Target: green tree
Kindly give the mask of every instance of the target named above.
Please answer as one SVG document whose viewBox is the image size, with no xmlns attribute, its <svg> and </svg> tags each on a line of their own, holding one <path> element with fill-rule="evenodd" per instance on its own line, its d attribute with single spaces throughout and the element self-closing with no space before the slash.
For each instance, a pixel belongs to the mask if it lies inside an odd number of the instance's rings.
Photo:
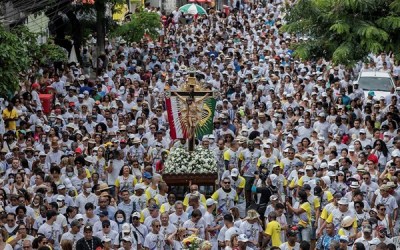
<svg viewBox="0 0 400 250">
<path fill-rule="evenodd" d="M 64 50 L 60 47 L 51 43 L 49 44 L 38 45 L 36 41 L 37 36 L 23 27 L 19 27 L 10 31 L 7 31 L 0 25 L 0 39 L 1 43 L 0 58 L 0 77 L 1 81 L 0 86 L 0 96 L 5 97 L 11 97 L 19 88 L 19 74 L 27 71 L 32 64 L 32 62 L 37 62 L 48 65 L 60 61 L 66 61 L 67 55 Z"/>
<path fill-rule="evenodd" d="M 317 57 L 323 57 L 336 63 L 348 65 L 352 65 L 356 62 L 366 59 L 369 53 L 380 53 L 381 51 L 394 52 L 396 57 L 399 57 L 400 41 L 400 37 L 398 34 L 400 27 L 400 0 L 298 0 L 294 6 L 285 6 L 287 14 L 285 18 L 288 22 L 280 29 L 287 32 L 305 36 L 309 38 L 302 41 L 294 46 L 295 52 L 295 56 L 305 59 L 309 59 Z"/>
<path fill-rule="evenodd" d="M 138 42 L 146 35 L 150 36 L 150 38 L 154 40 L 158 38 L 159 34 L 159 29 L 162 27 L 160 17 L 157 13 L 143 11 L 139 11 L 131 15 L 131 21 L 120 26 L 115 30 L 114 35 L 120 36 L 124 39 L 129 42 Z"/>
</svg>

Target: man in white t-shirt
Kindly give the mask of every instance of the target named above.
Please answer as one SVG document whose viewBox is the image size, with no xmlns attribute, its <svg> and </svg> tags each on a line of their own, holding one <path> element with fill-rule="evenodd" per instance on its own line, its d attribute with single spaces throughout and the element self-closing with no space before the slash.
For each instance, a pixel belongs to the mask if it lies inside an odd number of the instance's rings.
<svg viewBox="0 0 400 250">
<path fill-rule="evenodd" d="M 46 223 L 40 226 L 38 230 L 38 234 L 41 234 L 45 236 L 48 240 L 52 242 L 55 249 L 59 249 L 60 247 L 60 239 L 62 232 L 61 226 L 60 225 L 56 223 L 57 217 L 57 212 L 54 210 L 48 210 L 46 214 Z"/>
</svg>

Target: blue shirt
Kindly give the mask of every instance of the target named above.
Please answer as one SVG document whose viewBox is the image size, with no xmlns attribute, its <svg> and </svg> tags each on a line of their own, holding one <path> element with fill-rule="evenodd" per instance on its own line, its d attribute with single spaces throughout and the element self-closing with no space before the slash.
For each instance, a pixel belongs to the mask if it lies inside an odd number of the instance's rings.
<svg viewBox="0 0 400 250">
<path fill-rule="evenodd" d="M 330 245 L 332 241 L 336 241 L 339 242 L 340 236 L 337 234 L 333 235 L 335 236 L 330 236 L 326 234 L 324 234 L 318 241 L 316 247 L 316 249 L 324 250 L 328 250 L 330 249 Z"/>
</svg>

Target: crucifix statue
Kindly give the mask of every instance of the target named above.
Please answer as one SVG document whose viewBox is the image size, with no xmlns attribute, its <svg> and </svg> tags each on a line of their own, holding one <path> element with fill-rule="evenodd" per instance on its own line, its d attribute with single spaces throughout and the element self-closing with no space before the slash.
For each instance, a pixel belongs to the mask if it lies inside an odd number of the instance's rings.
<svg viewBox="0 0 400 250">
<path fill-rule="evenodd" d="M 195 142 L 196 134 L 196 130 L 204 124 L 206 120 L 210 119 L 213 114 L 213 107 L 207 107 L 203 102 L 208 98 L 213 97 L 213 92 L 205 89 L 197 83 L 196 76 L 195 78 L 194 73 L 190 73 L 187 83 L 183 85 L 181 89 L 177 91 L 170 91 L 169 95 L 176 97 L 178 101 L 176 106 L 180 115 L 178 121 L 182 128 L 184 132 L 183 138 L 188 139 L 189 147 L 189 151 L 193 151 Z"/>
</svg>

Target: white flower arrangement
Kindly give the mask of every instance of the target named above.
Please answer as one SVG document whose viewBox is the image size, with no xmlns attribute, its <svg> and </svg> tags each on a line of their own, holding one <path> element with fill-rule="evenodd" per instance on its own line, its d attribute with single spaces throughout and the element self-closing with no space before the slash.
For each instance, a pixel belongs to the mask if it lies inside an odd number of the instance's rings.
<svg viewBox="0 0 400 250">
<path fill-rule="evenodd" d="M 183 148 L 178 147 L 171 152 L 168 156 L 167 160 L 165 163 L 165 168 L 164 172 L 168 174 L 194 174 L 217 173 L 217 164 L 212 151 L 208 149 L 204 149 L 203 147 L 197 147 L 192 153 Z"/>
</svg>

